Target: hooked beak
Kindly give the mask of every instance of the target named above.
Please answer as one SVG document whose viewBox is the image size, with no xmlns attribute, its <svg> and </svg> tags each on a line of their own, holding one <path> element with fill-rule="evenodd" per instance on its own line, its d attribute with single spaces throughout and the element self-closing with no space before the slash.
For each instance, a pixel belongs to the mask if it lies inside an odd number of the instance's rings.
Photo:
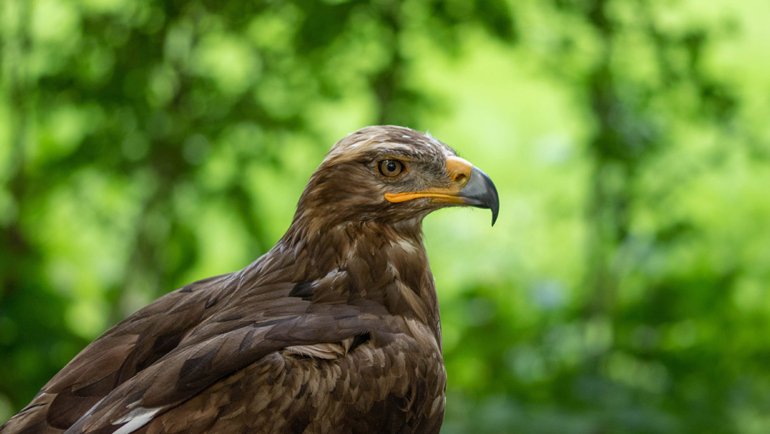
<svg viewBox="0 0 770 434">
<path fill-rule="evenodd" d="M 499 210 L 499 197 L 495 186 L 490 177 L 478 168 L 474 167 L 471 172 L 470 179 L 463 189 L 459 192 L 459 196 L 465 200 L 465 204 L 476 207 L 490 209 L 492 213 L 492 226 L 495 224 Z"/>
<path fill-rule="evenodd" d="M 446 171 L 451 184 L 447 187 L 435 188 L 421 191 L 392 193 L 385 193 L 385 199 L 392 203 L 398 203 L 420 198 L 429 198 L 436 202 L 457 205 L 464 205 L 490 209 L 492 213 L 492 226 L 496 221 L 499 209 L 499 197 L 495 186 L 491 179 L 482 171 L 460 157 L 453 156 L 446 159 Z"/>
</svg>

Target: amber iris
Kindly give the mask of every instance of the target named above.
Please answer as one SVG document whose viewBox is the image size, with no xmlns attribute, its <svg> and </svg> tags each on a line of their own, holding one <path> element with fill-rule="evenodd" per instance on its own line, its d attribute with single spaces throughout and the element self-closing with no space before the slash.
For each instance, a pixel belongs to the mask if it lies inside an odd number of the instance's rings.
<svg viewBox="0 0 770 434">
<path fill-rule="evenodd" d="M 378 162 L 378 169 L 380 173 L 384 176 L 389 177 L 393 177 L 397 176 L 402 173 L 404 169 L 404 165 L 401 161 L 397 160 L 390 159 L 386 159 Z"/>
</svg>

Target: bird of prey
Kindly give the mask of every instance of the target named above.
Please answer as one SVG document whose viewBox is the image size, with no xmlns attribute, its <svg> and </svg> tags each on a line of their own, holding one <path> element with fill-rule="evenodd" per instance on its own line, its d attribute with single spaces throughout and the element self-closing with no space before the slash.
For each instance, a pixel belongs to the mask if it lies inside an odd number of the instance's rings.
<svg viewBox="0 0 770 434">
<path fill-rule="evenodd" d="M 491 209 L 493 225 L 498 211 L 498 194 L 490 178 L 440 141 L 410 129 L 396 126 L 377 126 L 360 129 L 337 142 L 308 181 L 289 229 L 271 250 L 240 271 L 194 282 L 162 297 L 117 324 L 84 349 L 42 388 L 33 401 L 0 428 L 1 433 L 341 433 L 438 433 L 444 416 L 446 376 L 442 356 L 437 297 L 423 244 L 421 224 L 426 214 L 445 206 L 467 205 Z"/>
</svg>

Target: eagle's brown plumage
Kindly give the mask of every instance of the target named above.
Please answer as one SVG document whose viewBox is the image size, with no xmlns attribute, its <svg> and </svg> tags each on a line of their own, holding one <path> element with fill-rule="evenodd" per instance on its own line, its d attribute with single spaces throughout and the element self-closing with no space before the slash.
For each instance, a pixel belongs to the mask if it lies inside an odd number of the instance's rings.
<svg viewBox="0 0 770 434">
<path fill-rule="evenodd" d="M 362 129 L 338 142 L 311 178 L 301 198 L 291 228 L 271 250 L 241 271 L 196 282 L 166 295 L 117 324 L 80 353 L 43 387 L 31 403 L 0 428 L 1 433 L 36 432 L 67 433 L 193 433 L 197 432 L 306 433 L 438 433 L 444 410 L 445 373 L 441 353 L 439 315 L 433 280 L 422 243 L 421 222 L 426 214 L 442 206 L 463 204 L 491 208 L 496 217 L 498 196 L 489 178 L 432 137 L 402 127 L 381 126 Z"/>
</svg>

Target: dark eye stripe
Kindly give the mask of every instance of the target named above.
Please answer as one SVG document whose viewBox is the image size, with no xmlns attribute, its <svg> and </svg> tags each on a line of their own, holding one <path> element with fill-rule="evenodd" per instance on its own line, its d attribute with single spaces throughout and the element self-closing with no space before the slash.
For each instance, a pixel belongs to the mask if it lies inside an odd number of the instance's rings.
<svg viewBox="0 0 770 434">
<path fill-rule="evenodd" d="M 404 165 L 401 161 L 393 159 L 387 159 L 381 160 L 378 164 L 378 169 L 380 173 L 384 176 L 389 177 L 393 177 L 397 176 L 403 172 Z"/>
</svg>

